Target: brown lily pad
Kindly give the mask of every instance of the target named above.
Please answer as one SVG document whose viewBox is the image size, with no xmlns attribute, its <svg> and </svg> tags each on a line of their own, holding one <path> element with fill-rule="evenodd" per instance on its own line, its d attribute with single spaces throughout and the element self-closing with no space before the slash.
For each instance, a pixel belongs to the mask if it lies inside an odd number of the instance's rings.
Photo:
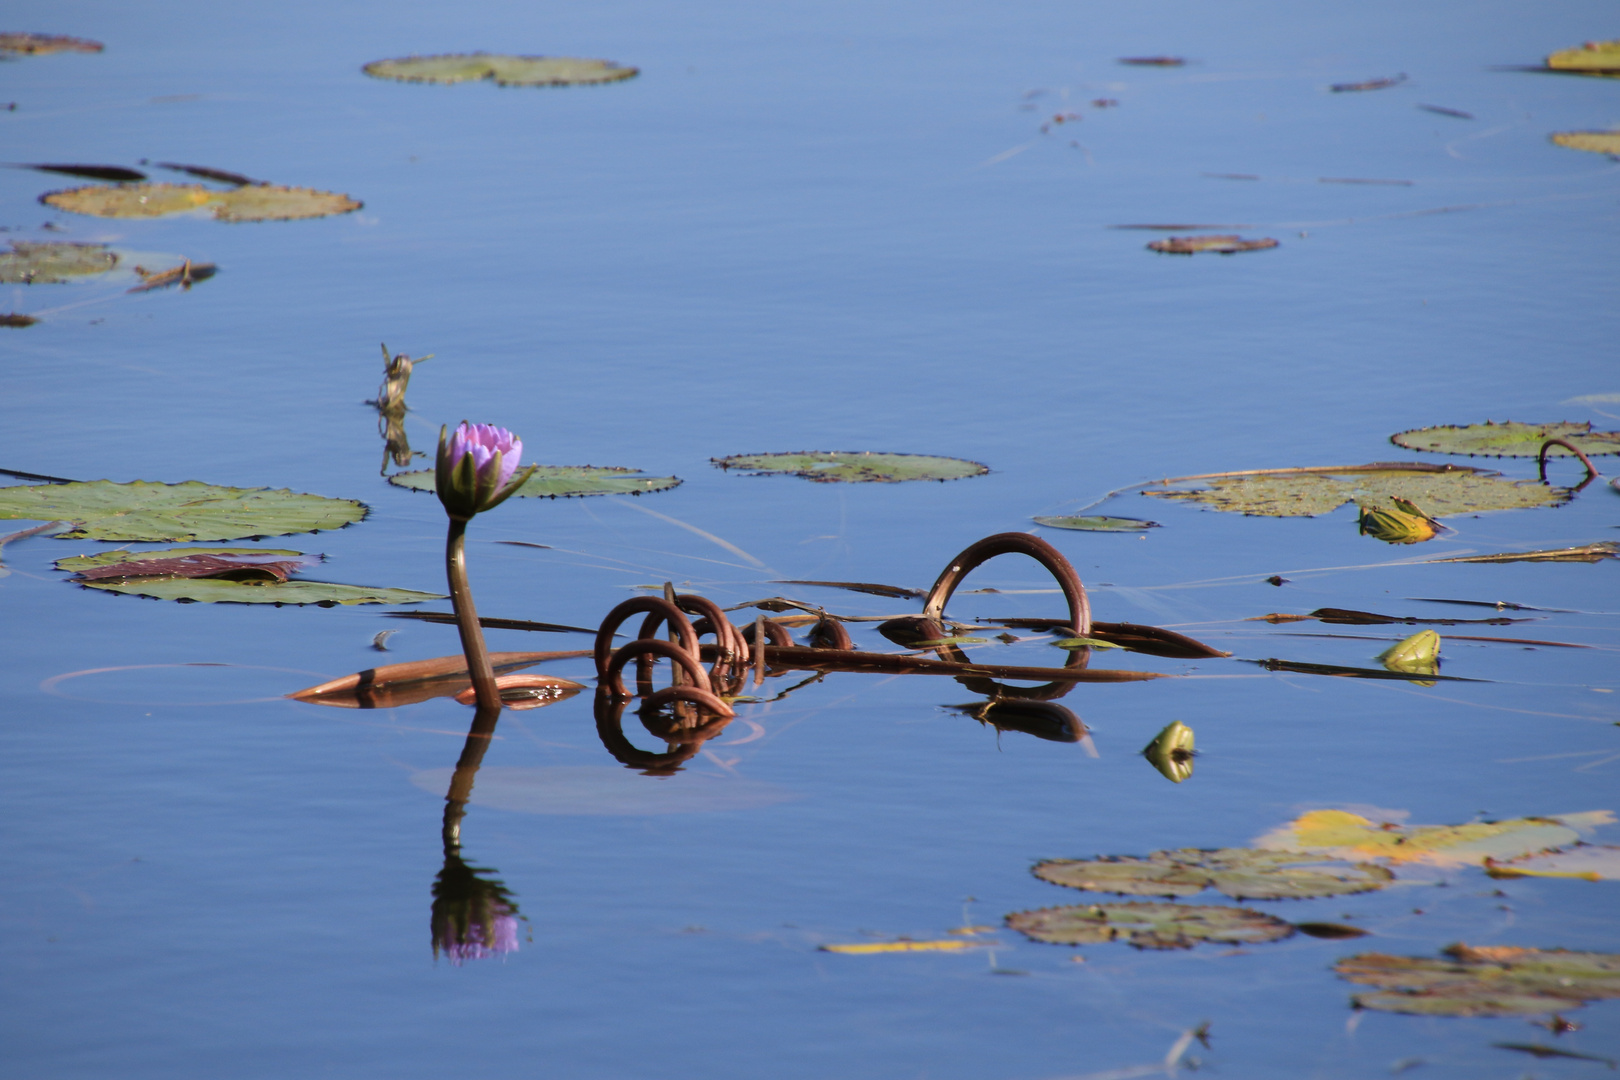
<svg viewBox="0 0 1620 1080">
<path fill-rule="evenodd" d="M 1390 1012 L 1445 1016 L 1496 1016 L 1546 1013 L 1579 1007 L 1589 1001 L 1620 997 L 1620 954 L 1509 947 L 1472 947 L 1458 943 L 1444 950 L 1442 957 L 1430 958 L 1368 953 L 1340 959 L 1334 970 L 1347 981 L 1375 988 L 1373 992 L 1356 994 L 1352 1000 L 1356 1007 Z"/>
<path fill-rule="evenodd" d="M 235 222 L 308 219 L 347 213 L 361 208 L 364 204 L 346 195 L 309 189 L 269 185 L 248 185 L 222 191 L 195 184 L 147 183 L 140 184 L 96 185 L 47 193 L 40 202 L 70 212 L 106 218 L 152 218 L 210 208 L 216 220 Z"/>
<path fill-rule="evenodd" d="M 1140 949 L 1187 949 L 1201 942 L 1236 944 L 1250 944 L 1282 939 L 1294 933 L 1292 924 L 1264 913 L 1241 907 L 1144 902 L 1119 903 L 1057 907 L 1009 914 L 1005 919 L 1008 926 L 1039 942 L 1075 945 L 1122 941 Z"/>
</svg>

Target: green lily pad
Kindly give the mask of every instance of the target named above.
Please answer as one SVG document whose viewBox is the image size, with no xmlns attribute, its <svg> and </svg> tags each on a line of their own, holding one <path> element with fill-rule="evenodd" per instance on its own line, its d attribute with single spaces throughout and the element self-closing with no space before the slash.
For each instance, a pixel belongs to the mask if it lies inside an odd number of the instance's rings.
<svg viewBox="0 0 1620 1080">
<path fill-rule="evenodd" d="M 74 582 L 88 588 L 155 599 L 210 603 L 267 603 L 283 605 L 309 605 L 404 604 L 444 598 L 440 595 L 403 589 L 374 588 L 309 581 L 287 581 L 286 573 L 319 563 L 321 557 L 283 549 L 206 547 L 165 549 L 136 552 L 117 550 L 57 560 L 56 568 L 84 576 L 104 567 L 129 566 L 133 571 L 125 576 Z M 251 557 L 259 564 L 247 563 L 233 571 L 210 567 L 209 573 L 234 573 L 234 577 L 200 576 L 191 568 L 165 576 L 142 576 L 138 569 L 143 562 L 165 567 L 200 561 L 199 556 Z"/>
<path fill-rule="evenodd" d="M 1426 514 L 1435 518 L 1491 511 L 1561 505 L 1572 497 L 1570 489 L 1525 481 L 1513 481 L 1489 471 L 1463 466 L 1431 466 L 1414 463 L 1382 463 L 1359 466 L 1271 470 L 1182 478 L 1167 483 L 1199 482 L 1205 486 L 1193 490 L 1147 489 L 1143 493 L 1155 497 L 1196 502 L 1219 510 L 1257 516 L 1313 516 L 1328 513 L 1351 501 L 1381 505 L 1388 498 L 1402 499 L 1422 506 Z"/>
<path fill-rule="evenodd" d="M 1409 449 L 1449 454 L 1507 457 L 1513 456 L 1536 457 L 1546 439 L 1562 439 L 1573 444 L 1589 455 L 1620 453 L 1620 432 L 1592 432 L 1590 423 L 1568 422 L 1533 424 L 1505 421 L 1461 426 L 1446 425 L 1404 431 L 1391 436 L 1391 442 Z M 1549 456 L 1574 456 L 1566 447 L 1554 446 L 1548 450 Z"/>
<path fill-rule="evenodd" d="M 538 466 L 533 475 L 514 493 L 520 497 L 577 497 L 598 495 L 627 494 L 635 495 L 672 489 L 682 482 L 678 477 L 649 477 L 632 468 L 587 466 Z M 394 474 L 388 478 L 389 483 L 408 489 L 431 492 L 435 490 L 435 473 L 432 469 Z"/>
<path fill-rule="evenodd" d="M 1613 821 L 1613 815 L 1605 811 L 1446 826 L 1400 826 L 1376 823 L 1362 816 L 1342 810 L 1313 810 L 1254 841 L 1258 847 L 1271 850 L 1313 853 L 1321 857 L 1354 861 L 1380 858 L 1395 863 L 1422 863 L 1444 866 L 1480 865 L 1488 860 L 1506 860 L 1575 843 L 1584 828 Z"/>
<path fill-rule="evenodd" d="M 1033 873 L 1044 881 L 1088 891 L 1145 896 L 1191 896 L 1209 887 L 1238 900 L 1298 899 L 1360 893 L 1381 889 L 1394 878 L 1387 868 L 1368 863 L 1328 866 L 1317 856 L 1239 848 L 1212 850 L 1188 849 L 1155 852 L 1147 857 L 1107 857 L 1091 860 L 1048 860 L 1035 865 Z"/>
<path fill-rule="evenodd" d="M 104 244 L 60 242 L 37 243 L 13 240 L 8 251 L 0 252 L 0 283 L 16 284 L 63 283 L 74 279 L 98 275 L 116 269 L 120 257 Z"/>
<path fill-rule="evenodd" d="M 1106 532 L 1137 532 L 1160 526 L 1155 522 L 1140 519 L 1106 516 L 1037 516 L 1032 519 L 1039 525 L 1056 528 L 1081 531 Z"/>
<path fill-rule="evenodd" d="M 990 471 L 987 466 L 969 460 L 923 455 L 864 452 L 797 452 L 789 453 L 738 455 L 710 459 L 719 468 L 748 470 L 751 475 L 785 474 L 799 476 L 818 482 L 896 482 L 916 480 L 946 481 L 982 475 Z"/>
<path fill-rule="evenodd" d="M 1225 906 L 1200 906 L 1153 902 L 1125 902 L 1109 904 L 1064 906 L 1010 914 L 1005 918 L 1008 926 L 1039 942 L 1076 945 L 1123 941 L 1139 949 L 1166 949 L 1189 948 L 1200 942 L 1250 944 L 1276 940 L 1290 936 L 1295 930 L 1288 922 L 1251 909 Z"/>
<path fill-rule="evenodd" d="M 1620 954 L 1507 947 L 1470 947 L 1459 943 L 1446 949 L 1439 958 L 1409 957 L 1369 952 L 1340 959 L 1334 971 L 1351 982 L 1376 988 L 1374 992 L 1353 996 L 1356 1007 L 1408 1014 L 1475 1017 L 1536 1014 L 1571 1009 L 1593 1000 L 1620 998 Z"/>
<path fill-rule="evenodd" d="M 477 52 L 469 54 L 447 54 L 384 60 L 367 64 L 361 69 L 369 76 L 411 82 L 454 83 L 491 79 L 501 86 L 549 86 L 599 84 L 630 79 L 639 73 L 637 68 L 615 64 L 607 60 L 564 57 L 525 56 Z"/>
<path fill-rule="evenodd" d="M 258 184 L 221 191 L 198 184 L 145 183 L 140 184 L 94 185 L 48 193 L 39 201 L 65 211 L 107 218 L 154 218 L 211 207 L 214 219 L 229 222 L 308 219 L 360 210 L 363 204 L 345 195 L 311 189 Z"/>
<path fill-rule="evenodd" d="M 123 484 L 103 481 L 0 487 L 0 519 L 59 520 L 76 522 L 76 528 L 57 534 L 57 538 L 149 542 L 180 541 L 219 541 L 335 529 L 363 520 L 368 509 L 360 502 L 264 488 L 230 488 L 192 481 L 176 484 L 136 481 Z"/>
<path fill-rule="evenodd" d="M 1555 133 L 1550 138 L 1552 142 L 1562 147 L 1584 151 L 1616 156 L 1620 156 L 1620 131 L 1579 131 Z"/>
<path fill-rule="evenodd" d="M 1620 40 L 1586 42 L 1582 47 L 1554 52 L 1546 58 L 1546 67 L 1552 70 L 1576 74 L 1615 78 L 1620 76 Z"/>
</svg>

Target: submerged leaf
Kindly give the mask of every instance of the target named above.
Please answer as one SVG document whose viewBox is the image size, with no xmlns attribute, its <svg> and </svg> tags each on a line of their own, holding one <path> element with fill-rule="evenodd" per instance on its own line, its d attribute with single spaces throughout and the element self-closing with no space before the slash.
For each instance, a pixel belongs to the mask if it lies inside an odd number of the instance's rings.
<svg viewBox="0 0 1620 1080">
<path fill-rule="evenodd" d="M 1447 425 L 1402 431 L 1390 437 L 1392 443 L 1409 449 L 1449 454 L 1507 457 L 1511 456 L 1536 457 L 1547 439 L 1561 439 L 1571 443 L 1589 455 L 1620 453 L 1620 432 L 1592 432 L 1590 423 L 1568 421 L 1543 424 L 1504 421 L 1462 426 Z M 1573 456 L 1571 451 L 1560 445 L 1548 449 L 1549 456 Z"/>
<path fill-rule="evenodd" d="M 682 481 L 676 477 L 646 477 L 633 468 L 586 466 L 539 466 L 515 493 L 522 497 L 573 497 L 616 494 L 638 494 L 667 490 L 679 485 Z M 435 490 L 435 474 L 432 469 L 390 475 L 388 482 L 400 487 L 430 492 Z"/>
<path fill-rule="evenodd" d="M 360 209 L 363 204 L 345 195 L 311 189 L 266 185 L 248 185 L 221 192 L 198 184 L 146 183 L 114 186 L 96 185 L 49 193 L 41 197 L 41 202 L 65 211 L 107 218 L 153 218 L 210 207 L 216 220 L 232 222 L 308 219 L 345 213 Z"/>
<path fill-rule="evenodd" d="M 1381 825 L 1359 815 L 1341 810 L 1313 810 L 1254 841 L 1257 847 L 1273 850 L 1314 853 L 1322 857 L 1356 861 L 1377 858 L 1399 863 L 1421 863 L 1440 866 L 1481 865 L 1488 859 L 1505 860 L 1575 843 L 1581 836 L 1574 824 L 1583 828 L 1612 821 L 1614 816 L 1605 811 L 1586 815 L 1522 818 L 1453 826 L 1399 826 L 1387 823 Z"/>
<path fill-rule="evenodd" d="M 1269 238 L 1246 240 L 1237 235 L 1206 235 L 1202 236 L 1172 237 L 1147 244 L 1148 249 L 1161 253 L 1190 255 L 1198 253 L 1216 253 L 1226 255 L 1247 251 L 1268 249 L 1278 247 L 1279 241 Z"/>
<path fill-rule="evenodd" d="M 1008 926 L 1035 940 L 1046 943 L 1075 945 L 1122 941 L 1140 949 L 1166 949 L 1189 948 L 1200 942 L 1247 944 L 1276 940 L 1290 936 L 1295 931 L 1288 922 L 1251 909 L 1225 906 L 1200 906 L 1153 902 L 1125 902 L 1108 904 L 1067 906 L 1014 913 L 1005 917 Z"/>
<path fill-rule="evenodd" d="M 1428 514 L 1436 518 L 1489 511 L 1561 505 L 1573 496 L 1569 489 L 1525 481 L 1513 481 L 1489 471 L 1464 466 L 1405 463 L 1377 463 L 1359 466 L 1269 470 L 1180 478 L 1159 484 L 1197 482 L 1205 486 L 1192 490 L 1147 489 L 1143 493 L 1155 497 L 1197 502 L 1219 510 L 1257 516 L 1313 516 L 1328 513 L 1351 501 L 1379 502 L 1392 496 L 1423 506 Z"/>
<path fill-rule="evenodd" d="M 114 551 L 60 559 L 55 564 L 57 569 L 72 572 L 82 581 L 97 581 L 124 578 L 159 577 L 204 578 L 233 578 L 238 580 L 285 582 L 290 574 L 321 564 L 324 557 L 287 550 L 248 548 L 176 548 L 142 552 Z"/>
<path fill-rule="evenodd" d="M 115 269 L 120 257 L 104 244 L 87 243 L 11 241 L 10 251 L 0 252 L 0 283 L 16 284 L 61 283 L 74 279 L 102 274 Z"/>
<path fill-rule="evenodd" d="M 1548 56 L 1545 62 L 1548 69 L 1569 73 L 1614 78 L 1620 78 L 1620 40 L 1590 41 L 1578 48 L 1557 51 Z"/>
<path fill-rule="evenodd" d="M 453 83 L 491 79 L 501 86 L 549 86 L 599 84 L 628 79 L 638 74 L 638 69 L 598 59 L 477 53 L 446 54 L 385 60 L 368 63 L 361 70 L 372 77 L 414 82 Z"/>
<path fill-rule="evenodd" d="M 1118 856 L 1087 860 L 1048 860 L 1035 865 L 1034 875 L 1052 883 L 1088 891 L 1147 896 L 1191 896 L 1209 887 L 1238 900 L 1275 899 L 1299 899 L 1369 892 L 1383 887 L 1394 878 L 1389 870 L 1370 863 L 1330 866 L 1325 864 L 1341 861 L 1316 856 L 1243 848 L 1226 848 L 1213 850 L 1185 849 L 1155 852 L 1144 858 Z"/>
<path fill-rule="evenodd" d="M 1174 721 L 1168 725 L 1143 749 L 1142 754 L 1168 779 L 1176 783 L 1181 783 L 1192 775 L 1195 750 L 1193 730 L 1180 721 Z"/>
<path fill-rule="evenodd" d="M 1620 156 L 1620 131 L 1578 131 L 1556 133 L 1549 137 L 1554 144 L 1567 148 L 1609 155 Z"/>
<path fill-rule="evenodd" d="M 1400 1013 L 1447 1016 L 1496 1016 L 1534 1014 L 1578 1007 L 1588 1001 L 1620 997 L 1620 954 L 1507 947 L 1472 947 L 1460 943 L 1447 948 L 1440 958 L 1407 957 L 1368 952 L 1339 960 L 1334 970 L 1347 981 L 1376 988 L 1374 993 L 1356 994 L 1352 1000 L 1357 1007 Z"/>
<path fill-rule="evenodd" d="M 59 534 L 59 538 L 151 542 L 176 541 L 219 541 L 339 528 L 363 519 L 368 509 L 358 501 L 329 498 L 282 489 L 221 487 L 195 481 L 173 484 L 138 481 L 123 484 L 103 481 L 0 487 L 0 519 L 65 520 L 77 523 L 75 529 Z"/>
<path fill-rule="evenodd" d="M 1037 516 L 1032 519 L 1038 524 L 1049 527 L 1081 531 L 1110 532 L 1137 532 L 1161 526 L 1155 522 L 1140 519 L 1106 516 Z"/>
<path fill-rule="evenodd" d="M 912 454 L 861 452 L 796 452 L 790 453 L 735 455 L 710 460 L 720 468 L 749 470 L 752 475 L 787 474 L 807 478 L 817 482 L 896 482 L 916 480 L 946 481 L 982 475 L 989 472 L 988 466 L 962 459 Z"/>
</svg>

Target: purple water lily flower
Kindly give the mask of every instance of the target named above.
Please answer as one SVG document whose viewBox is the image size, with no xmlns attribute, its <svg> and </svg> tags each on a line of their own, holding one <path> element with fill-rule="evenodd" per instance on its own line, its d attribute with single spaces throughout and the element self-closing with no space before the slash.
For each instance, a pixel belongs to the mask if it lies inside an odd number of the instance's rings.
<svg viewBox="0 0 1620 1080">
<path fill-rule="evenodd" d="M 486 923 L 473 922 L 466 926 L 459 940 L 455 935 L 455 928 L 449 927 L 444 940 L 436 942 L 452 965 L 460 966 L 468 960 L 489 959 L 520 949 L 518 934 L 519 918 L 511 914 L 497 914 Z"/>
<path fill-rule="evenodd" d="M 531 466 L 514 481 L 522 450 L 522 441 L 505 429 L 487 424 L 473 424 L 463 421 L 450 436 L 442 428 L 436 467 L 436 490 L 451 518 L 467 520 L 477 513 L 492 508 L 510 496 L 537 467 Z"/>
</svg>

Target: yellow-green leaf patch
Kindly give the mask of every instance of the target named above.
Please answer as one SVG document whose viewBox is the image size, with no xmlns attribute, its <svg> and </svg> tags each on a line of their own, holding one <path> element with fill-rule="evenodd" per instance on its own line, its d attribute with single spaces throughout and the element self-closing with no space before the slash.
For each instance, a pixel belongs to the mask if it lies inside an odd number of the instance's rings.
<svg viewBox="0 0 1620 1080">
<path fill-rule="evenodd" d="M 103 244 L 89 243 L 12 241 L 9 250 L 0 253 L 0 283 L 13 284 L 61 283 L 106 273 L 118 267 L 119 255 Z"/>
<path fill-rule="evenodd" d="M 1547 439 L 1563 439 L 1589 455 L 1620 453 L 1620 432 L 1606 431 L 1593 432 L 1591 423 L 1567 422 L 1539 424 L 1504 421 L 1461 426 L 1445 425 L 1404 431 L 1391 436 L 1391 442 L 1408 449 L 1448 454 L 1508 457 L 1536 457 Z M 1549 456 L 1573 456 L 1566 447 L 1554 446 L 1548 449 Z"/>
<path fill-rule="evenodd" d="M 1492 511 L 1562 505 L 1573 495 L 1569 489 L 1526 481 L 1513 481 L 1486 470 L 1454 465 L 1439 466 L 1412 462 L 1249 471 L 1185 477 L 1143 490 L 1149 496 L 1197 503 L 1219 510 L 1257 516 L 1289 517 L 1322 515 L 1350 502 L 1384 506 L 1391 497 L 1421 505 L 1425 514 L 1435 518 Z M 1197 483 L 1195 488 L 1164 486 Z"/>
<path fill-rule="evenodd" d="M 1588 41 L 1581 47 L 1554 52 L 1545 59 L 1546 67 L 1555 71 L 1601 77 L 1620 78 L 1620 40 Z"/>
<path fill-rule="evenodd" d="M 1567 148 L 1596 153 L 1620 156 L 1620 131 L 1577 131 L 1556 133 L 1549 137 L 1554 144 Z"/>
<path fill-rule="evenodd" d="M 667 490 L 678 486 L 682 481 L 676 477 L 649 477 L 632 468 L 587 466 L 539 466 L 515 493 L 518 497 L 575 497 L 618 494 L 636 495 Z M 419 470 L 391 475 L 388 482 L 407 489 L 431 492 L 435 490 L 435 474 L 433 470 Z"/>
<path fill-rule="evenodd" d="M 945 481 L 982 475 L 989 472 L 988 466 L 964 459 L 912 454 L 864 452 L 794 452 L 784 453 L 734 455 L 710 460 L 719 468 L 745 470 L 751 475 L 781 474 L 798 476 L 818 482 L 879 482 L 888 483 L 917 480 Z"/>
<path fill-rule="evenodd" d="M 1095 516 L 1037 516 L 1032 519 L 1038 524 L 1048 527 L 1079 531 L 1106 532 L 1140 532 L 1151 528 L 1160 527 L 1158 523 L 1146 520 L 1120 517 L 1093 515 Z"/>
<path fill-rule="evenodd" d="M 1008 914 L 1005 924 L 1038 942 L 1075 945 L 1122 941 L 1140 949 L 1185 949 L 1201 942 L 1250 944 L 1288 938 L 1295 930 L 1290 923 L 1264 913 L 1240 907 L 1185 905 L 1155 902 L 1126 902 L 1106 904 L 1065 906 Z"/>
<path fill-rule="evenodd" d="M 1323 858 L 1356 861 L 1383 859 L 1395 863 L 1419 863 L 1442 866 L 1481 865 L 1488 860 L 1507 860 L 1577 843 L 1583 830 L 1615 820 L 1607 810 L 1547 817 L 1529 817 L 1451 826 L 1410 826 L 1376 822 L 1347 810 L 1314 810 L 1255 840 L 1257 848 L 1315 854 Z"/>
<path fill-rule="evenodd" d="M 607 60 L 569 57 L 527 56 L 478 52 L 469 54 L 446 54 L 383 60 L 367 64 L 361 69 L 370 76 L 401 81 L 448 84 L 489 79 L 502 86 L 553 86 L 598 84 L 626 80 L 638 74 L 637 68 L 617 64 Z"/>
<path fill-rule="evenodd" d="M 59 520 L 77 523 L 73 529 L 59 534 L 58 539 L 92 539 L 124 542 L 221 541 L 340 528 L 364 519 L 368 509 L 360 502 L 294 492 L 284 489 L 222 487 L 194 481 L 173 484 L 139 481 L 120 483 L 102 480 L 64 484 L 29 485 L 0 488 L 0 519 Z"/>
<path fill-rule="evenodd" d="M 1033 875 L 1051 883 L 1088 891 L 1144 896 L 1185 897 L 1211 888 L 1238 900 L 1299 899 L 1360 893 L 1381 889 L 1394 878 L 1387 868 L 1367 863 L 1347 864 L 1310 855 L 1240 848 L 1211 849 L 1181 849 L 1155 852 L 1145 858 L 1116 856 L 1087 860 L 1048 860 L 1035 865 Z"/>
<path fill-rule="evenodd" d="M 42 203 L 70 212 L 106 218 L 152 218 L 209 208 L 216 220 L 235 222 L 307 219 L 336 215 L 360 209 L 364 204 L 345 195 L 311 189 L 263 184 L 246 185 L 222 191 L 195 184 L 145 183 L 141 184 L 93 185 L 49 193 L 41 197 Z"/>
<path fill-rule="evenodd" d="M 1356 1007 L 1420 1015 L 1481 1017 L 1545 1013 L 1576 1008 L 1590 1001 L 1620 997 L 1620 954 L 1508 947 L 1472 947 L 1458 943 L 1444 950 L 1441 957 L 1431 958 L 1369 953 L 1341 958 L 1334 971 L 1350 982 L 1375 988 L 1372 992 L 1353 995 Z"/>
</svg>

